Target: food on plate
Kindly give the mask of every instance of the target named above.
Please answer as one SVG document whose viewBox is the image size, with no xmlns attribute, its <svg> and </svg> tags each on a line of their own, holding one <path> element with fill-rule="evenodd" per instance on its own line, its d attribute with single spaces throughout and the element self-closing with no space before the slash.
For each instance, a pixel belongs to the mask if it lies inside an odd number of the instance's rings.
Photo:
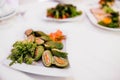
<svg viewBox="0 0 120 80">
<path fill-rule="evenodd" d="M 65 67 L 69 65 L 67 64 L 69 64 L 67 59 L 60 57 L 54 56 L 53 58 L 55 66 L 60 67 Z"/>
<path fill-rule="evenodd" d="M 114 4 L 115 0 L 100 0 L 99 3 L 101 5 L 107 5 L 112 6 Z"/>
<path fill-rule="evenodd" d="M 59 50 L 63 49 L 63 43 L 59 42 L 51 41 L 47 41 L 44 45 L 47 49 L 51 49 L 55 48 L 56 49 L 61 49 Z"/>
<path fill-rule="evenodd" d="M 82 11 L 77 11 L 77 10 L 76 6 L 75 6 L 71 4 L 60 4 L 56 5 L 56 7 L 47 9 L 47 17 L 58 19 L 63 19 L 70 18 L 78 16 L 82 14 Z"/>
<path fill-rule="evenodd" d="M 53 58 L 52 54 L 50 50 L 47 50 L 43 52 L 42 59 L 43 64 L 48 67 L 52 65 L 52 58 Z"/>
<path fill-rule="evenodd" d="M 105 26 L 111 28 L 116 28 L 120 27 L 120 14 L 119 16 L 120 13 L 116 11 L 111 7 L 107 5 L 104 5 L 104 6 L 97 8 L 92 8 L 91 11 L 93 15 L 94 15 L 98 22 L 98 24 L 103 25 L 101 26 Z"/>
<path fill-rule="evenodd" d="M 103 19 L 103 18 L 110 15 L 110 14 L 105 13 L 101 8 L 92 8 L 91 11 L 93 15 L 94 15 L 98 22 L 99 21 Z"/>
<path fill-rule="evenodd" d="M 37 61 L 40 59 L 44 51 L 44 47 L 41 45 L 42 46 L 37 46 L 34 54 L 35 56 L 35 58 L 33 58 Z"/>
<path fill-rule="evenodd" d="M 25 31 L 25 35 L 28 36 L 31 34 L 32 34 L 33 30 L 31 29 L 29 29 Z"/>
<path fill-rule="evenodd" d="M 29 42 L 26 40 L 22 41 L 17 41 L 13 44 L 13 48 L 12 48 L 10 56 L 7 58 L 9 58 L 13 61 L 9 64 L 12 65 L 14 63 L 18 62 L 19 63 L 23 63 L 24 62 L 28 64 L 31 64 L 33 62 L 33 58 L 31 57 L 34 57 L 35 50 L 37 46 L 37 44 L 32 42 Z M 29 56 L 30 55 L 32 56 Z"/>
<path fill-rule="evenodd" d="M 35 38 L 35 43 L 37 43 L 39 45 L 44 44 L 45 41 L 38 37 Z"/>
<path fill-rule="evenodd" d="M 67 54 L 69 54 L 58 49 L 53 49 L 51 50 L 53 54 L 53 55 L 58 57 L 67 58 Z"/>
<path fill-rule="evenodd" d="M 13 45 L 11 52 L 12 53 L 8 56 L 8 60 L 9 59 L 13 61 L 9 64 L 10 66 L 14 64 L 15 63 L 20 63 L 20 64 L 24 63 L 29 64 L 34 64 L 32 63 L 37 62 L 38 64 L 40 64 L 38 63 L 42 61 L 43 65 L 47 67 L 54 66 L 52 65 L 63 68 L 68 66 L 69 64 L 68 59 L 67 55 L 68 56 L 67 52 L 65 52 L 62 50 L 64 47 L 63 42 L 61 42 L 65 39 L 57 40 L 57 41 L 51 38 L 50 34 L 51 34 L 53 33 L 47 34 L 42 31 L 35 31 L 31 29 L 29 29 L 25 31 L 26 38 L 24 40 L 20 41 L 16 41 Z M 58 30 L 55 32 L 54 33 L 58 32 L 56 33 L 58 34 L 63 32 L 60 30 Z M 59 37 L 64 35 L 62 34 L 59 35 L 55 35 L 55 37 Z"/>
<path fill-rule="evenodd" d="M 56 32 L 52 33 L 49 35 L 52 40 L 58 42 L 56 41 L 60 42 L 65 39 L 65 35 L 63 35 L 62 31 L 58 30 Z"/>
</svg>

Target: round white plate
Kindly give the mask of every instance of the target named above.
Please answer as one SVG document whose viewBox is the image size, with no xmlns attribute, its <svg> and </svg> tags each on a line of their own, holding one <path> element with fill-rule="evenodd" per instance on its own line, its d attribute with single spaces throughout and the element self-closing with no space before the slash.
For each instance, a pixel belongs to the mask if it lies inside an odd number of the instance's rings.
<svg viewBox="0 0 120 80">
<path fill-rule="evenodd" d="M 92 23 L 93 24 L 97 27 L 101 28 L 102 29 L 114 31 L 120 31 L 120 28 L 110 28 L 105 26 L 99 25 L 97 20 L 91 12 L 90 9 L 92 8 L 99 7 L 97 5 L 94 7 L 88 8 L 86 11 L 86 13 L 89 19 Z"/>
</svg>

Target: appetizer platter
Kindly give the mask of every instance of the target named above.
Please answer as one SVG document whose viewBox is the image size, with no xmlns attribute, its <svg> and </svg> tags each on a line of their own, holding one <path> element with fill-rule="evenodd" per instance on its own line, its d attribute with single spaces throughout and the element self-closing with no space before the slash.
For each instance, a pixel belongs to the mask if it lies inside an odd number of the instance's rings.
<svg viewBox="0 0 120 80">
<path fill-rule="evenodd" d="M 68 54 L 65 49 L 66 34 L 65 36 L 61 30 L 59 30 L 59 29 L 54 32 L 50 32 L 49 34 L 44 32 L 40 30 L 27 29 L 25 32 L 25 38 L 22 40 L 17 41 L 13 43 L 10 54 L 4 62 L 4 64 L 5 64 L 14 69 L 30 73 L 41 75 L 55 76 L 60 77 L 65 77 L 71 75 L 69 74 L 68 74 L 70 70 L 69 71 L 70 66 L 68 58 Z M 57 73 L 57 74 L 55 73 L 56 71 Z"/>
<path fill-rule="evenodd" d="M 99 3 L 99 5 L 96 5 L 86 10 L 86 13 L 91 22 L 96 26 L 100 28 L 107 29 L 108 30 L 119 31 L 120 29 L 120 13 L 117 8 L 113 7 L 114 1 L 114 0 L 113 1 L 111 0 L 107 2 L 107 0 L 106 1 L 106 3 L 104 0 L 100 0 Z"/>
<path fill-rule="evenodd" d="M 47 20 L 54 21 L 62 21 L 60 22 L 65 21 L 75 21 L 81 19 L 83 16 L 83 11 L 81 10 L 77 10 L 77 7 L 72 4 L 58 4 L 54 7 L 50 8 L 47 9 L 46 14 L 44 18 Z"/>
</svg>

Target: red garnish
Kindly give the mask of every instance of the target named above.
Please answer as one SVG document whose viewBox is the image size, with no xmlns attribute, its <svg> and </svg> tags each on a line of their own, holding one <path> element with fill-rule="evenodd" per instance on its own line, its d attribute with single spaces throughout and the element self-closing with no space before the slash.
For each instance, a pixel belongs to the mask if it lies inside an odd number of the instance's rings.
<svg viewBox="0 0 120 80">
<path fill-rule="evenodd" d="M 49 35 L 52 40 L 58 42 L 62 42 L 60 41 L 65 40 L 65 36 L 63 34 L 61 30 L 58 30 L 54 33 L 50 33 L 50 35 Z"/>
</svg>

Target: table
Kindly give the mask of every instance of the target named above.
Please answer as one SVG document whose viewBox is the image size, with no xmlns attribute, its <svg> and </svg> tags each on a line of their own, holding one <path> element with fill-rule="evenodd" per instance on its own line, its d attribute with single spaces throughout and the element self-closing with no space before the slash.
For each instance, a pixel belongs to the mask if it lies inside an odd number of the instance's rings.
<svg viewBox="0 0 120 80">
<path fill-rule="evenodd" d="M 8 50 L 11 43 L 8 39 L 12 40 L 14 36 L 16 36 L 19 34 L 14 34 L 14 32 L 15 30 L 20 31 L 18 30 L 23 30 L 33 27 L 31 28 L 35 28 L 38 26 L 42 26 L 49 29 L 49 27 L 55 28 L 55 29 L 59 28 L 64 30 L 66 31 L 68 35 L 67 36 L 68 39 L 67 44 L 67 50 L 70 54 L 69 55 L 73 76 L 66 78 L 62 78 L 43 76 L 30 74 L 28 73 L 23 73 L 25 74 L 32 78 L 36 79 L 37 80 L 120 80 L 120 75 L 119 77 L 120 71 L 120 53 L 120 48 L 119 50 L 120 44 L 120 32 L 116 32 L 107 30 L 101 29 L 93 25 L 89 20 L 86 15 L 84 15 L 84 19 L 74 22 L 61 23 L 51 22 L 47 22 L 42 19 L 39 18 L 35 15 L 38 15 L 36 10 L 34 9 L 39 6 L 37 5 L 39 4 L 41 12 L 40 17 L 42 17 L 42 9 L 43 11 L 46 6 L 50 6 L 48 4 L 52 2 L 48 1 L 45 2 L 43 2 L 37 3 L 39 2 L 34 2 L 27 4 L 25 4 L 21 5 L 19 9 L 22 11 L 26 11 L 24 15 L 18 14 L 12 18 L 2 22 L 1 24 L 0 22 L 0 36 L 2 37 L 0 41 L 1 46 L 0 51 L 0 61 L 2 64 L 2 60 L 8 56 L 8 53 L 5 53 L 7 49 Z M 83 2 L 83 4 L 79 5 L 81 3 L 75 3 L 78 7 L 82 7 L 82 9 L 86 9 L 85 5 L 90 5 L 87 3 Z M 29 13 L 33 10 L 35 10 L 31 13 Z M 90 6 L 92 4 L 91 2 Z"/>
</svg>

